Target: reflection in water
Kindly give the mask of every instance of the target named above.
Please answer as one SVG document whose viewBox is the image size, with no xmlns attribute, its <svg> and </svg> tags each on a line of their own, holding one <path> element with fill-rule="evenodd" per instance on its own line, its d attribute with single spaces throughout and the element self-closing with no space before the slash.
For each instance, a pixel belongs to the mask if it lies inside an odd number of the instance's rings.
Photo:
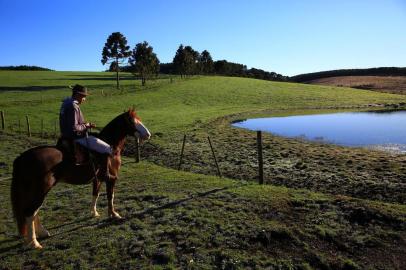
<svg viewBox="0 0 406 270">
<path fill-rule="evenodd" d="M 327 142 L 347 146 L 363 146 L 381 149 L 387 149 L 393 152 L 406 152 L 406 111 L 402 110 L 390 111 L 354 112 L 313 115 L 307 115 L 250 119 L 239 122 L 233 123 L 233 126 L 244 128 L 251 130 L 259 130 L 287 137 L 299 137 L 309 140 Z"/>
</svg>

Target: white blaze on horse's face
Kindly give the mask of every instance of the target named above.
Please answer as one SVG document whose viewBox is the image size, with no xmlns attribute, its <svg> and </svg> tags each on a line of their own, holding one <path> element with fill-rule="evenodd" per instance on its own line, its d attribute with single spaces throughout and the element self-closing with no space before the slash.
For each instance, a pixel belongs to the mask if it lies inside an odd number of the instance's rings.
<svg viewBox="0 0 406 270">
<path fill-rule="evenodd" d="M 150 139 L 151 135 L 150 131 L 144 126 L 140 120 L 136 119 L 134 119 L 136 132 L 138 132 L 140 139 L 144 141 Z"/>
</svg>

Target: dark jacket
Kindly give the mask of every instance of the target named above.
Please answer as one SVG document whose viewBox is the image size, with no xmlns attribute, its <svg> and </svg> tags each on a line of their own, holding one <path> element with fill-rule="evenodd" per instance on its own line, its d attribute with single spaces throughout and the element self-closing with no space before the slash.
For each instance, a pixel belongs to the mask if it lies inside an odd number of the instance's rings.
<svg viewBox="0 0 406 270">
<path fill-rule="evenodd" d="M 72 98 L 66 98 L 63 102 L 60 111 L 59 119 L 60 125 L 61 137 L 69 139 L 75 139 L 80 138 L 85 136 L 86 127 L 84 118 L 79 106 L 77 102 Z"/>
</svg>

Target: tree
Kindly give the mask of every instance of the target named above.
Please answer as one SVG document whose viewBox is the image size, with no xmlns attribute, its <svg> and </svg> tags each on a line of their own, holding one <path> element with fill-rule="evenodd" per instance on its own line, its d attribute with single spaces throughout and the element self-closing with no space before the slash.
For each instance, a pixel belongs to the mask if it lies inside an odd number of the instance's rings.
<svg viewBox="0 0 406 270">
<path fill-rule="evenodd" d="M 185 49 L 186 60 L 187 74 L 192 75 L 197 73 L 198 69 L 198 60 L 200 56 L 199 52 L 195 51 L 191 46 L 185 46 L 184 51 Z"/>
<path fill-rule="evenodd" d="M 129 63 L 135 72 L 139 73 L 141 77 L 142 81 L 142 86 L 144 86 L 146 82 L 146 79 L 150 77 L 155 74 L 155 75 L 159 73 L 159 60 L 156 55 L 153 51 L 153 47 L 148 45 L 149 44 L 145 41 L 142 43 L 138 43 L 133 50 L 129 60 Z"/>
<path fill-rule="evenodd" d="M 119 32 L 114 32 L 108 37 L 107 41 L 104 46 L 102 53 L 102 57 L 101 61 L 103 65 L 110 63 L 115 62 L 116 74 L 117 90 L 119 87 L 119 65 L 124 62 L 124 61 L 130 54 L 130 48 L 127 44 L 127 40 L 124 35 Z"/>
<path fill-rule="evenodd" d="M 182 78 L 185 75 L 190 75 L 195 73 L 197 69 L 197 62 L 199 57 L 199 53 L 197 51 L 193 50 L 191 46 L 187 46 L 185 47 L 181 44 L 178 49 L 173 60 L 174 67 L 177 73 L 181 75 Z"/>
<path fill-rule="evenodd" d="M 108 71 L 111 72 L 116 72 L 118 68 L 118 71 L 120 71 L 120 69 L 117 65 L 117 62 L 116 61 L 112 61 L 109 67 Z"/>
<path fill-rule="evenodd" d="M 200 73 L 205 74 L 209 74 L 213 72 L 214 68 L 214 63 L 210 54 L 207 50 L 204 50 L 200 55 L 198 61 L 199 65 L 199 69 Z"/>
<path fill-rule="evenodd" d="M 182 44 L 181 44 L 176 52 L 174 59 L 173 58 L 173 63 L 175 71 L 182 77 L 186 74 L 186 64 L 185 57 L 186 59 L 184 48 Z"/>
</svg>

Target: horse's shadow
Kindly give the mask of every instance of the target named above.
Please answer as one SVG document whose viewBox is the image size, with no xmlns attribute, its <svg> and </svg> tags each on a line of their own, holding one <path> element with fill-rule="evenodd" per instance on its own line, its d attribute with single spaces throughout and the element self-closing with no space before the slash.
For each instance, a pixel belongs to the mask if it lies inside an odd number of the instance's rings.
<svg viewBox="0 0 406 270">
<path fill-rule="evenodd" d="M 49 238 L 50 239 L 54 238 L 58 236 L 62 236 L 85 228 L 93 228 L 91 227 L 104 228 L 109 227 L 115 225 L 120 225 L 125 223 L 133 218 L 143 218 L 147 215 L 157 211 L 169 208 L 176 207 L 191 200 L 198 198 L 203 197 L 232 188 L 244 186 L 244 184 L 242 185 L 232 186 L 220 188 L 216 188 L 205 192 L 200 192 L 191 195 L 185 198 L 173 201 L 168 202 L 162 205 L 148 208 L 144 210 L 133 213 L 129 213 L 126 218 L 118 219 L 109 218 L 103 219 L 97 219 L 96 221 L 89 223 L 88 221 L 96 219 L 91 216 L 85 216 L 70 222 L 69 222 L 49 228 L 51 230 L 57 230 L 75 224 L 84 222 L 83 224 L 58 232 L 54 233 L 50 236 L 42 240 L 46 242 Z M 22 248 L 21 252 L 25 252 L 29 249 L 24 249 L 22 243 L 18 243 L 14 245 L 0 249 L 0 254 L 10 251 L 17 248 Z M 14 239 L 11 239 L 0 241 L 0 244 L 17 241 L 21 238 L 16 236 Z"/>
<path fill-rule="evenodd" d="M 51 230 L 55 230 L 68 226 L 75 224 L 79 223 L 77 222 L 82 222 L 87 221 L 92 219 L 94 217 L 88 216 L 86 217 L 82 217 L 78 219 L 74 220 L 70 222 L 64 223 L 63 224 L 48 228 Z"/>
<path fill-rule="evenodd" d="M 97 227 L 98 228 L 104 228 L 125 223 L 133 218 L 142 218 L 149 214 L 151 214 L 156 211 L 178 206 L 179 205 L 187 202 L 196 198 L 208 196 L 208 195 L 229 189 L 236 186 L 230 187 L 217 188 L 204 192 L 200 192 L 191 195 L 185 198 L 173 201 L 168 202 L 162 205 L 148 208 L 144 210 L 133 213 L 129 213 L 126 218 L 118 219 L 111 218 L 103 219 L 99 219 L 94 222 L 90 223 L 86 223 L 82 224 L 61 232 L 53 234 L 49 237 L 47 239 L 66 234 L 85 228 Z M 56 229 L 75 224 L 79 222 L 84 222 L 95 218 L 91 217 L 84 217 L 82 218 L 71 222 L 56 226 L 49 229 Z"/>
</svg>

